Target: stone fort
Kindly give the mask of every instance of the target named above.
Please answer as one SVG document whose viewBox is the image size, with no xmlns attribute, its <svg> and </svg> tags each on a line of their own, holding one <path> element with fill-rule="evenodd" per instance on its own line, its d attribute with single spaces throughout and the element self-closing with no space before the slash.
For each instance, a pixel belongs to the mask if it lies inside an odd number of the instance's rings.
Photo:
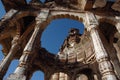
<svg viewBox="0 0 120 80">
<path fill-rule="evenodd" d="M 0 80 L 2 80 L 7 71 L 12 60 L 17 59 L 19 60 L 19 64 L 13 73 L 8 76 L 6 80 L 30 80 L 34 72 L 40 70 L 44 72 L 44 79 L 47 80 L 120 80 L 120 0 L 45 0 L 45 3 L 43 3 L 39 0 L 32 0 L 28 3 L 24 0 L 1 0 L 4 6 L 6 13 L 0 21 L 0 43 L 3 47 L 2 51 L 5 57 L 0 64 Z M 84 24 L 85 30 L 83 34 L 79 34 L 79 29 L 73 28 L 69 31 L 69 35 L 67 37 L 64 41 L 57 55 L 52 54 L 48 51 L 45 48 L 41 47 L 41 39 L 42 33 L 46 28 L 52 20 L 58 19 L 65 18 L 76 20 Z"/>
</svg>

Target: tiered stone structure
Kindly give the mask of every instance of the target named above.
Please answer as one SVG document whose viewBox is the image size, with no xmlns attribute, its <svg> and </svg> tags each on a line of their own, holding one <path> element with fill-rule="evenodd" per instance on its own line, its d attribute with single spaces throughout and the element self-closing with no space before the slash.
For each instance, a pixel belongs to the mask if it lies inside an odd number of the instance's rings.
<svg viewBox="0 0 120 80">
<path fill-rule="evenodd" d="M 2 80 L 7 71 L 12 60 L 19 59 L 19 65 L 13 73 L 8 76 L 7 80 L 30 80 L 31 76 L 35 71 L 40 70 L 44 72 L 45 76 L 45 80 L 120 80 L 120 0 L 113 1 L 109 0 L 46 0 L 44 4 L 38 0 L 31 0 L 29 4 L 24 0 L 1 0 L 5 8 L 6 12 L 5 16 L 0 20 L 0 43 L 3 48 L 3 53 L 5 57 L 0 64 L 0 80 Z M 54 55 L 41 46 L 41 42 L 40 40 L 42 33 L 46 28 L 52 20 L 59 19 L 61 18 L 67 18 L 79 21 L 84 24 L 85 30 L 83 34 L 79 34 L 79 30 L 74 28 L 70 30 L 68 37 L 65 40 L 60 50 L 57 55 Z"/>
</svg>

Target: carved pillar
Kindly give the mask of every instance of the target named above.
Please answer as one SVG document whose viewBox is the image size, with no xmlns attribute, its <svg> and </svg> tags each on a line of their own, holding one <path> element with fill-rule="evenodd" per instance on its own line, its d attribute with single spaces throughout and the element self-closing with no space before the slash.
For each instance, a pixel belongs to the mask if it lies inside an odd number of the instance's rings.
<svg viewBox="0 0 120 80">
<path fill-rule="evenodd" d="M 113 9 L 120 12 L 120 0 L 118 0 L 112 5 L 112 9 Z"/>
<path fill-rule="evenodd" d="M 20 62 L 19 65 L 14 72 L 14 74 L 9 76 L 10 77 L 6 80 L 12 80 L 10 79 L 14 80 L 13 79 L 17 80 L 18 79 L 22 80 L 26 80 L 27 72 L 31 67 L 31 63 L 32 61 L 31 60 L 34 56 L 36 54 L 33 54 L 33 50 L 35 49 L 36 41 L 37 40 L 39 35 L 41 34 L 39 34 L 40 32 L 41 27 L 40 24 L 44 21 L 45 21 L 48 15 L 49 11 L 50 10 L 41 10 L 41 12 L 36 19 L 37 21 L 34 31 L 30 39 L 24 49 L 23 54 L 20 59 L 19 62 Z M 39 43 L 38 45 L 40 45 Z"/>
<path fill-rule="evenodd" d="M 87 16 L 88 27 L 89 25 L 88 29 L 90 32 L 90 33 L 93 43 L 95 51 L 96 59 L 98 63 L 100 72 L 101 72 L 102 78 L 102 80 L 117 80 L 116 75 L 115 75 L 113 67 L 110 61 L 107 53 L 100 38 L 97 28 L 98 27 L 98 23 L 94 15 L 95 14 L 89 13 L 88 12 L 86 16 Z"/>
<path fill-rule="evenodd" d="M 95 2 L 93 6 L 93 8 L 97 8 L 100 7 L 101 8 L 105 6 L 107 2 L 107 0 L 95 0 Z"/>
<path fill-rule="evenodd" d="M 120 56 L 119 58 L 120 54 L 119 49 L 120 49 L 118 45 L 119 40 L 118 39 L 117 44 L 113 44 L 115 48 L 115 49 L 117 52 L 112 51 L 115 53 L 117 53 L 115 56 L 114 54 L 110 57 L 113 57 L 114 67 L 116 68 L 116 72 L 119 79 L 120 79 L 120 63 L 119 65 L 120 61 Z M 116 28 L 118 32 L 115 34 L 120 34 L 120 17 L 116 16 L 116 18 L 118 21 L 115 26 L 116 26 Z"/>
<path fill-rule="evenodd" d="M 19 38 L 18 34 L 17 36 L 14 37 L 12 41 L 12 45 L 10 50 L 7 56 L 5 57 L 0 65 L 0 79 L 2 80 L 2 79 L 6 72 L 15 54 L 17 52 L 20 47 L 18 42 Z"/>
<path fill-rule="evenodd" d="M 2 79 L 6 72 L 12 60 L 14 55 L 19 48 L 18 47 L 18 42 L 17 44 L 19 36 L 18 35 L 14 37 L 11 44 L 12 44 L 11 48 L 8 54 L 3 60 L 0 65 L 0 79 L 2 80 Z M 15 16 L 18 12 L 18 10 L 11 9 L 11 10 L 7 12 L 3 18 L 1 19 L 0 24 L 0 32 L 4 30 L 5 28 L 6 27 L 8 26 L 5 24 L 8 24 L 9 20 L 13 18 L 13 16 Z"/>
</svg>

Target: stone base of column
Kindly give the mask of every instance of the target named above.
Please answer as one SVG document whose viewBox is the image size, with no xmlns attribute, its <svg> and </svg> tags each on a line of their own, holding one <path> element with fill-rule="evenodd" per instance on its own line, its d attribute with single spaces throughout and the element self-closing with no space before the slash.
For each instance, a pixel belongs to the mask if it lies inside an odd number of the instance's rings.
<svg viewBox="0 0 120 80">
<path fill-rule="evenodd" d="M 6 80 L 26 80 L 26 76 L 22 75 L 15 74 L 11 74 Z"/>
<path fill-rule="evenodd" d="M 99 68 L 102 76 L 102 80 L 117 80 L 116 73 L 115 75 L 113 67 L 110 61 L 108 61 L 108 58 L 102 58 L 98 61 L 102 61 L 100 62 L 99 63 Z"/>
<path fill-rule="evenodd" d="M 113 74 L 109 75 L 106 75 L 102 77 L 102 80 L 117 80 L 115 75 L 111 75 Z"/>
</svg>

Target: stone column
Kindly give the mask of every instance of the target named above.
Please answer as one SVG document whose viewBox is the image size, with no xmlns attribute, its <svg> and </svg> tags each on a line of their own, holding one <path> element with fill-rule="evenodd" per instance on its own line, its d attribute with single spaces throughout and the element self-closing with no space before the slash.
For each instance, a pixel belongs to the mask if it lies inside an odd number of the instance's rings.
<svg viewBox="0 0 120 80">
<path fill-rule="evenodd" d="M 112 9 L 113 9 L 120 12 L 120 0 L 116 0 L 116 2 L 112 5 Z"/>
<path fill-rule="evenodd" d="M 18 49 L 19 45 L 18 47 L 18 42 L 19 36 L 18 35 L 14 37 L 11 44 L 12 44 L 11 48 L 9 52 L 5 58 L 4 58 L 0 64 L 0 80 L 2 80 L 2 79 L 6 72 L 12 60 L 14 55 L 19 48 Z M 13 18 L 13 16 L 15 16 L 16 15 L 18 11 L 17 10 L 11 9 L 11 10 L 7 12 L 3 18 L 1 19 L 0 24 L 0 32 L 4 30 L 5 28 L 6 27 L 8 26 L 5 24 L 8 24 L 9 20 Z"/>
<path fill-rule="evenodd" d="M 3 60 L 0 65 L 0 79 L 2 80 L 2 79 L 6 72 L 15 54 L 20 48 L 18 41 L 19 40 L 19 36 L 18 35 L 14 37 L 11 44 L 12 44 L 11 48 L 8 54 Z"/>
<path fill-rule="evenodd" d="M 95 51 L 96 59 L 98 63 L 100 72 L 102 76 L 102 80 L 117 80 L 116 75 L 115 75 L 113 67 L 109 59 L 107 52 L 104 47 L 98 32 L 97 26 L 98 28 L 98 23 L 94 15 L 94 14 L 91 13 L 87 13 L 86 17 L 87 15 L 87 22 L 89 27 L 87 28 L 90 32 L 90 33 L 93 43 Z"/>
<path fill-rule="evenodd" d="M 95 2 L 93 6 L 93 8 L 97 8 L 100 7 L 101 8 L 105 6 L 107 2 L 107 0 L 95 0 Z"/>
<path fill-rule="evenodd" d="M 7 80 L 19 80 L 17 79 L 22 80 L 28 80 L 26 78 L 28 69 L 32 68 L 31 67 L 31 59 L 33 59 L 35 54 L 33 54 L 34 48 L 35 50 L 36 41 L 38 38 L 38 37 L 40 34 L 39 35 L 41 27 L 40 24 L 47 19 L 49 12 L 49 10 L 41 10 L 41 12 L 36 19 L 37 21 L 34 31 L 30 39 L 24 49 L 23 54 L 20 58 L 19 62 L 20 62 L 18 66 L 14 72 L 14 73 L 9 76 Z M 40 45 L 39 43 L 38 45 Z"/>
</svg>

